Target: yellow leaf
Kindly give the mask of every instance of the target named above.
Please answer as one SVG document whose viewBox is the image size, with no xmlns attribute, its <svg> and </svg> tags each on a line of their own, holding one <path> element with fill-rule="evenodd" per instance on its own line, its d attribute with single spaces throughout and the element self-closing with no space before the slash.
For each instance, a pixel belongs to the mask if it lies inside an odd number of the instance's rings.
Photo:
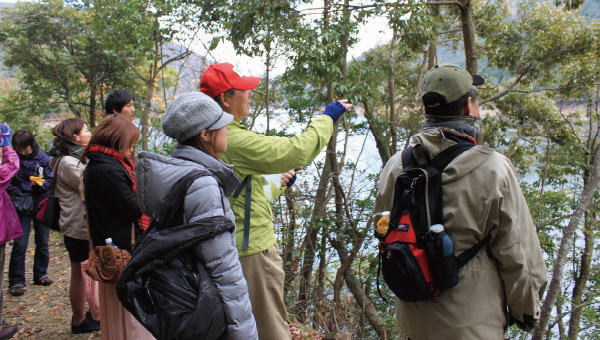
<svg viewBox="0 0 600 340">
<path fill-rule="evenodd" d="M 46 299 L 46 295 L 42 295 L 41 297 L 40 295 L 38 299 L 41 300 L 45 300 Z"/>
</svg>

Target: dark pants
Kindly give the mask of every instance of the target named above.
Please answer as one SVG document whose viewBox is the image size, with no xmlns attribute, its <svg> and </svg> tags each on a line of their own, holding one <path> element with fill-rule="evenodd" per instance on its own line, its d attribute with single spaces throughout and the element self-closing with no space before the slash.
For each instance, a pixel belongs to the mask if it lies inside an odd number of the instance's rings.
<svg viewBox="0 0 600 340">
<path fill-rule="evenodd" d="M 19 214 L 19 219 L 24 232 L 23 236 L 14 240 L 9 265 L 9 287 L 21 285 L 25 286 L 25 259 L 31 228 L 31 223 L 33 220 L 33 224 L 35 243 L 35 250 L 33 272 L 33 278 L 35 282 L 47 276 L 47 270 L 49 262 L 49 249 L 48 245 L 50 229 L 46 227 L 29 214 Z"/>
</svg>

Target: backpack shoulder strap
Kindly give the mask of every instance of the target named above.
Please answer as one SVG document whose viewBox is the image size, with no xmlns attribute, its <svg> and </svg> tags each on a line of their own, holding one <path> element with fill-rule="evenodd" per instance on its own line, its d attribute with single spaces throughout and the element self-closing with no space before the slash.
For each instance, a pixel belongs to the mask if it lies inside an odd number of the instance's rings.
<svg viewBox="0 0 600 340">
<path fill-rule="evenodd" d="M 56 170 L 53 170 L 53 171 L 55 175 L 49 189 L 49 193 L 50 195 L 54 195 L 59 176 L 58 169 L 59 169 L 59 165 L 62 160 L 65 156 L 63 155 L 60 156 L 59 155 L 55 166 Z"/>
<path fill-rule="evenodd" d="M 161 207 L 152 224 L 157 224 L 153 227 L 157 227 L 160 229 L 168 228 L 176 218 L 182 215 L 183 209 L 183 205 L 185 197 L 189 188 L 196 179 L 206 175 L 204 172 L 194 170 L 189 173 L 177 181 L 166 196 L 161 202 Z"/>
<path fill-rule="evenodd" d="M 457 268 L 459 269 L 462 267 L 474 257 L 475 257 L 480 250 L 486 245 L 487 245 L 491 237 L 492 236 L 488 234 L 485 238 L 475 245 L 462 253 L 460 255 L 456 257 L 457 263 Z"/>
<path fill-rule="evenodd" d="M 237 198 L 241 193 L 244 187 L 246 188 L 245 199 L 244 225 L 243 240 L 243 245 L 242 249 L 245 250 L 249 249 L 249 236 L 250 230 L 251 208 L 251 203 L 252 181 L 252 175 L 247 175 L 232 195 L 233 198 Z"/>
<path fill-rule="evenodd" d="M 468 143 L 458 143 L 444 150 L 431 160 L 430 165 L 436 168 L 440 173 L 457 157 L 461 154 L 471 149 L 475 145 Z"/>
<path fill-rule="evenodd" d="M 417 144 L 413 147 L 409 146 L 403 151 L 401 156 L 402 164 L 403 168 L 415 167 L 422 167 L 428 164 L 432 161 L 430 155 L 428 148 L 422 144 Z M 425 160 L 424 164 L 419 163 L 415 155 L 417 153 Z"/>
<path fill-rule="evenodd" d="M 403 151 L 401 155 L 402 167 L 405 168 L 412 166 L 414 164 L 413 147 L 410 147 L 410 146 L 403 150 Z"/>
</svg>

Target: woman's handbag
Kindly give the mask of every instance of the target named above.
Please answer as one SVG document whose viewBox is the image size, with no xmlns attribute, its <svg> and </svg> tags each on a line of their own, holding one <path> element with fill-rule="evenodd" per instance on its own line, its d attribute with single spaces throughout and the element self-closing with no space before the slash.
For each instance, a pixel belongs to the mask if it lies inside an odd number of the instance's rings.
<svg viewBox="0 0 600 340">
<path fill-rule="evenodd" d="M 53 181 L 49 192 L 49 196 L 40 202 L 38 206 L 38 212 L 35 217 L 39 221 L 44 225 L 49 228 L 56 231 L 60 232 L 59 220 L 60 218 L 60 207 L 58 198 L 55 194 L 56 184 L 58 182 L 59 174 L 59 166 L 60 162 L 64 156 L 61 156 L 57 162 L 55 169 L 55 173 L 56 175 Z"/>
<path fill-rule="evenodd" d="M 60 207 L 59 203 L 58 198 L 51 193 L 48 198 L 42 200 L 38 206 L 39 210 L 35 217 L 39 221 L 45 226 L 53 230 L 60 232 L 59 222 L 60 216 Z"/>
<path fill-rule="evenodd" d="M 15 197 L 11 197 L 11 201 L 12 201 L 16 211 L 22 214 L 29 214 L 33 212 L 34 210 L 34 206 L 33 199 L 32 195 L 28 193 L 24 193 L 24 194 Z"/>
<path fill-rule="evenodd" d="M 119 278 L 121 274 L 131 257 L 130 253 L 126 250 L 117 248 L 116 246 L 97 246 L 89 251 L 89 258 L 87 266 L 85 270 L 88 275 L 94 280 L 102 283 L 115 284 Z"/>
</svg>

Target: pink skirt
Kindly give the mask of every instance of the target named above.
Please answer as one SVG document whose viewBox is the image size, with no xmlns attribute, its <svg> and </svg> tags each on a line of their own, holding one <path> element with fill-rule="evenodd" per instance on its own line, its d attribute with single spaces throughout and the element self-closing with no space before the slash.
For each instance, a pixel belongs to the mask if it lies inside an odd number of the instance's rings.
<svg viewBox="0 0 600 340">
<path fill-rule="evenodd" d="M 151 340 L 155 339 L 150 332 L 147 331 L 122 305 L 119 300 L 116 292 L 115 285 L 109 284 L 99 283 L 99 287 L 101 331 L 101 340 Z"/>
</svg>

